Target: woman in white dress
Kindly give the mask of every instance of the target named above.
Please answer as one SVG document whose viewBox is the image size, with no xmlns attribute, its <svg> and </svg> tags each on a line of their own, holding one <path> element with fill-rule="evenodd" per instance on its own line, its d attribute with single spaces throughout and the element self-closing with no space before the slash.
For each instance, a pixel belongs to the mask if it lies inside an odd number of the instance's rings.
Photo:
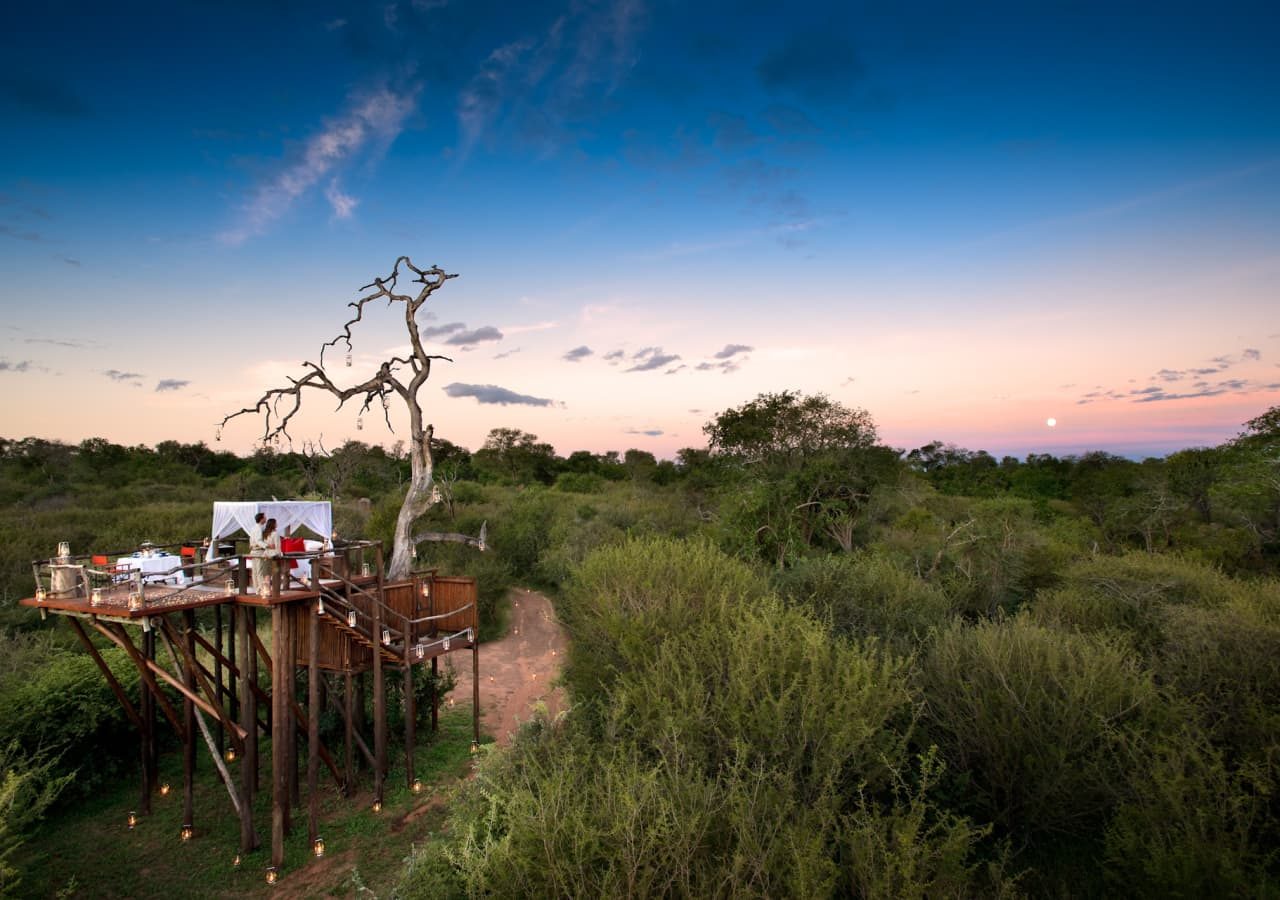
<svg viewBox="0 0 1280 900">
<path fill-rule="evenodd" d="M 269 518 L 263 526 L 261 536 L 251 535 L 250 554 L 253 560 L 253 578 L 256 591 L 259 595 L 269 593 L 272 568 L 271 560 L 282 556 L 279 535 L 276 530 L 277 524 L 275 518 Z"/>
</svg>

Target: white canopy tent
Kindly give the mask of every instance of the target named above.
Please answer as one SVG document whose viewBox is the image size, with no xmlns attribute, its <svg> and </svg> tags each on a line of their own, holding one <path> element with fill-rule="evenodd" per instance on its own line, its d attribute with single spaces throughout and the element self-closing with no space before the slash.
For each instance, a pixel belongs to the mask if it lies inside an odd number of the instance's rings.
<svg viewBox="0 0 1280 900">
<path fill-rule="evenodd" d="M 278 533 L 291 535 L 298 527 L 305 527 L 321 540 L 327 540 L 332 533 L 332 510 L 330 501 L 273 501 L 214 502 L 210 554 L 214 554 L 219 539 L 243 530 L 248 533 L 258 512 L 264 513 L 267 517 L 276 519 Z"/>
</svg>

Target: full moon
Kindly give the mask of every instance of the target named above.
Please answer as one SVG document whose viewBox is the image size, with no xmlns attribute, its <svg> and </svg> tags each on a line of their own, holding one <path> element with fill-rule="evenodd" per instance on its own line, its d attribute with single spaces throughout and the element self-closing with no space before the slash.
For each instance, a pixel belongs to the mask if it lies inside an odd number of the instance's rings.
<svg viewBox="0 0 1280 900">
<path fill-rule="evenodd" d="M 1046 421 L 1046 425 L 1051 428 L 1056 426 L 1057 423 L 1056 418 L 1049 417 Z"/>
</svg>

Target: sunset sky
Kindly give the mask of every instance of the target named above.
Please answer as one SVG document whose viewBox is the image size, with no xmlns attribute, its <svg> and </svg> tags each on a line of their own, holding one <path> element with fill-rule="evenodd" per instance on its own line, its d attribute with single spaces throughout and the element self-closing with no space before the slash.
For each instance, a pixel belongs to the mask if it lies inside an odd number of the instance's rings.
<svg viewBox="0 0 1280 900">
<path fill-rule="evenodd" d="M 216 422 L 290 376 L 342 327 L 348 302 L 401 255 L 456 272 L 420 323 L 442 362 L 422 395 L 437 434 L 476 450 L 491 427 L 520 427 L 566 452 L 643 448 L 662 456 L 706 443 L 700 427 L 717 412 L 768 391 L 820 392 L 871 412 L 886 443 L 908 450 L 934 438 L 1000 453 L 1109 451 L 1137 457 L 1221 442 L 1280 399 L 1280 17 L 1275 3 L 767 3 L 390 1 L 386 3 L 70 3 L 9 4 L 0 19 L 0 304 L 0 436 L 147 443 L 175 438 L 248 451 L 261 427 L 242 418 L 214 444 Z M 397 432 L 314 393 L 293 438 L 393 443 Z M 354 365 L 334 377 L 360 381 L 407 339 L 399 310 L 382 310 L 355 331 Z"/>
</svg>

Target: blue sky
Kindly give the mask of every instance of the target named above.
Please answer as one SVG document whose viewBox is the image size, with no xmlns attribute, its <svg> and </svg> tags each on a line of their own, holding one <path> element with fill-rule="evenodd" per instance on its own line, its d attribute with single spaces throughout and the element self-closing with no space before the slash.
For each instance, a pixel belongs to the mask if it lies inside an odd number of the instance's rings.
<svg viewBox="0 0 1280 900">
<path fill-rule="evenodd" d="M 1109 450 L 1136 455 L 1219 441 L 1280 399 L 1280 326 L 1274 287 L 1280 271 L 1280 15 L 1268 4 L 695 4 L 616 2 L 310 4 L 283 2 L 32 6 L 5 11 L 0 99 L 9 137 L 0 147 L 0 263 L 4 268 L 0 374 L 6 437 L 213 440 L 213 424 L 288 375 L 341 325 L 345 303 L 402 253 L 461 274 L 433 299 L 435 337 L 456 361 L 437 370 L 424 398 L 438 433 L 475 449 L 493 426 L 524 427 L 566 451 L 644 447 L 662 455 L 702 442 L 701 425 L 717 411 L 773 389 L 819 391 L 872 412 L 886 441 L 908 449 L 935 437 L 998 452 Z M 294 437 L 395 441 L 384 429 L 355 430 L 355 412 L 315 403 Z M 404 340 L 393 315 L 358 334 L 356 377 Z M 247 422 L 224 435 L 229 446 L 247 449 L 256 433 Z"/>
</svg>

